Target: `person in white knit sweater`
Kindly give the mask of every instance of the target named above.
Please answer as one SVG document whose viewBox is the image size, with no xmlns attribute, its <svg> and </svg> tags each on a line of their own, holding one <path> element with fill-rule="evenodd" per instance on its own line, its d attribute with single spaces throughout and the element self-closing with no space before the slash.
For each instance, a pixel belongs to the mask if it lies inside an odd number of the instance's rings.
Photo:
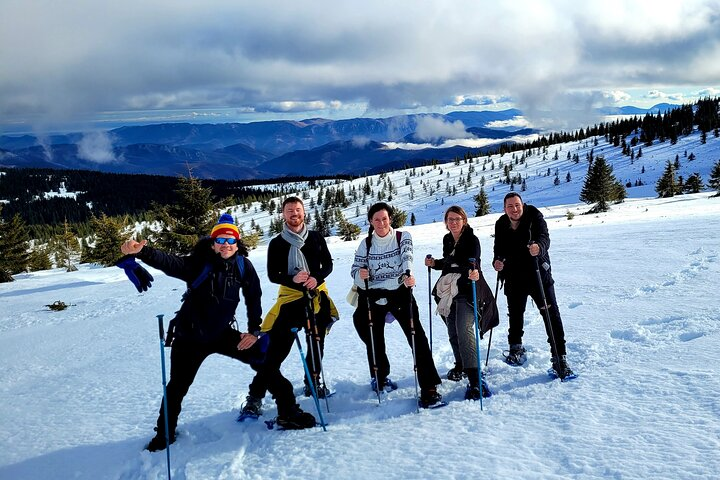
<svg viewBox="0 0 720 480">
<path fill-rule="evenodd" d="M 384 331 L 385 324 L 397 320 L 411 347 L 412 343 L 411 314 L 415 333 L 414 338 L 418 380 L 421 390 L 419 402 L 421 407 L 428 408 L 442 403 L 442 397 L 436 390 L 441 381 L 434 363 L 426 335 L 419 320 L 419 311 L 411 289 L 415 284 L 415 279 L 412 275 L 413 251 L 412 239 L 410 233 L 395 231 L 391 225 L 391 207 L 383 202 L 373 204 L 368 213 L 368 218 L 371 224 L 367 236 L 357 248 L 351 270 L 351 274 L 358 289 L 359 299 L 353 317 L 354 325 L 359 336 L 366 346 L 372 389 L 389 391 L 397 389 L 397 384 L 389 378 L 390 366 L 386 351 Z M 372 319 L 372 340 L 370 330 L 370 319 Z"/>
</svg>

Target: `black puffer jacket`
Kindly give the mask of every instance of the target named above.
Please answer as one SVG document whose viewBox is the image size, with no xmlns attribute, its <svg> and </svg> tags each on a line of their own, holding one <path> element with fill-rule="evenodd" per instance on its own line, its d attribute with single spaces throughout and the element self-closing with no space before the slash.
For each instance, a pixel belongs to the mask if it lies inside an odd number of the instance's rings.
<svg viewBox="0 0 720 480">
<path fill-rule="evenodd" d="M 541 212 L 534 206 L 525 204 L 518 228 L 513 230 L 507 214 L 502 215 L 497 221 L 495 226 L 494 259 L 501 259 L 505 264 L 501 276 L 511 288 L 513 284 L 533 286 L 537 283 L 535 270 L 536 266 L 534 258 L 529 254 L 528 245 L 531 240 L 540 246 L 540 253 L 537 258 L 544 284 L 553 284 L 549 253 L 550 239 L 546 222 Z"/>
<path fill-rule="evenodd" d="M 178 338 L 186 336 L 201 341 L 212 341 L 233 323 L 242 290 L 247 312 L 249 333 L 259 331 L 262 316 L 261 297 L 262 293 L 259 279 L 253 265 L 246 257 L 247 251 L 240 245 L 237 254 L 225 260 L 212 250 L 212 240 L 208 237 L 200 240 L 190 255 L 184 256 L 171 255 L 151 247 L 146 246 L 138 253 L 137 258 L 171 276 L 185 281 L 188 287 L 200 276 L 206 265 L 210 266 L 209 276 L 186 297 L 176 317 L 175 334 Z M 241 255 L 241 259 L 244 263 L 244 271 L 241 278 L 237 262 L 237 255 Z"/>
</svg>

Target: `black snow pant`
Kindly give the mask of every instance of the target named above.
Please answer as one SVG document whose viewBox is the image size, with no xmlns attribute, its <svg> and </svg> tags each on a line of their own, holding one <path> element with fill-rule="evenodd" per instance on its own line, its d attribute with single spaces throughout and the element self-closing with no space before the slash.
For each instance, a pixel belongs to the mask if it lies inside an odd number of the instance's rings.
<svg viewBox="0 0 720 480">
<path fill-rule="evenodd" d="M 387 313 L 392 314 L 402 329 L 406 337 L 408 345 L 412 346 L 412 334 L 410 324 L 410 316 L 412 312 L 415 335 L 415 350 L 419 385 L 424 390 L 432 388 L 440 384 L 441 380 L 437 372 L 426 335 L 419 319 L 419 313 L 416 301 L 410 290 L 401 285 L 397 290 L 370 290 L 370 298 L 373 329 L 374 350 L 378 376 L 381 386 L 390 373 L 390 364 L 386 352 L 386 345 L 384 332 Z M 372 379 L 375 374 L 373 367 L 373 352 L 370 334 L 367 297 L 364 290 L 359 289 L 358 306 L 353 315 L 354 326 L 361 340 L 365 343 L 366 347 L 369 370 Z M 387 304 L 383 305 L 375 303 L 378 298 L 387 298 Z"/>
<path fill-rule="evenodd" d="M 553 282 L 544 282 L 543 286 L 548 307 L 550 323 L 558 352 L 553 351 L 552 346 L 551 335 L 544 317 L 544 305 L 540 290 L 535 286 L 528 288 L 523 285 L 510 284 L 508 282 L 505 288 L 508 304 L 509 325 L 508 340 L 509 345 L 522 343 L 524 319 L 524 313 L 526 309 L 527 297 L 530 296 L 538 307 L 543 320 L 548 338 L 548 342 L 551 346 L 551 353 L 553 357 L 566 355 L 565 338 L 564 330 L 555 295 Z"/>
<path fill-rule="evenodd" d="M 324 341 L 327 328 L 331 322 L 329 302 L 324 294 L 320 312 L 314 315 L 310 309 L 310 303 L 304 298 L 283 305 L 277 318 L 269 333 L 270 340 L 265 363 L 259 368 L 249 387 L 249 394 L 256 398 L 263 398 L 267 391 L 271 392 L 277 404 L 279 415 L 284 415 L 287 410 L 296 404 L 292 383 L 280 373 L 280 367 L 282 363 L 288 356 L 295 341 L 295 333 L 291 330 L 297 327 L 299 335 L 301 330 L 305 328 L 306 344 L 306 361 L 312 377 L 318 379 L 321 373 L 320 369 L 322 356 L 324 352 Z M 319 338 L 319 346 L 314 333 L 313 321 L 316 321 Z M 311 327 L 309 336 L 308 325 Z"/>
<path fill-rule="evenodd" d="M 175 431 L 183 399 L 187 393 L 203 361 L 211 354 L 219 354 L 239 360 L 244 363 L 250 364 L 263 357 L 258 344 L 246 350 L 241 351 L 237 349 L 240 339 L 240 332 L 228 326 L 215 340 L 208 342 L 202 342 L 186 337 L 175 337 L 171 346 L 170 378 L 166 388 L 168 412 L 168 425 L 170 433 Z M 157 422 L 157 431 L 164 434 L 165 430 L 163 404 L 161 403 L 159 416 Z"/>
</svg>

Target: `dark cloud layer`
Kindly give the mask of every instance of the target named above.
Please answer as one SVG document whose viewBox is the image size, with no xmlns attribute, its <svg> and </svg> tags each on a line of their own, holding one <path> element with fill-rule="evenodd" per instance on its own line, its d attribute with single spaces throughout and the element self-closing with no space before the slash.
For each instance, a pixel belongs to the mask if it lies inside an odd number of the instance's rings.
<svg viewBox="0 0 720 480">
<path fill-rule="evenodd" d="M 127 119 L 151 111 L 154 118 L 175 118 L 180 111 L 230 109 L 236 121 L 251 120 L 260 113 L 338 116 L 429 111 L 465 107 L 521 108 L 535 123 L 543 123 L 548 111 L 568 114 L 567 122 L 581 121 L 594 105 L 611 104 L 617 99 L 640 99 L 638 92 L 657 91 L 691 96 L 703 89 L 713 92 L 720 88 L 720 0 L 662 1 L 440 1 L 240 1 L 179 2 L 170 0 L 109 2 L 87 0 L 15 2 L 4 2 L 0 34 L 0 131 L 29 127 L 40 129 L 89 123 L 110 112 L 124 112 Z"/>
</svg>

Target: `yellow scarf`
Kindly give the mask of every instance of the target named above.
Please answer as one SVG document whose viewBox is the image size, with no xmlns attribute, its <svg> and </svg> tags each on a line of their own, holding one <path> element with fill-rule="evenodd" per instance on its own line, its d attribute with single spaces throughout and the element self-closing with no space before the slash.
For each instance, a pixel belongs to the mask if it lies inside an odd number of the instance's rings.
<svg viewBox="0 0 720 480">
<path fill-rule="evenodd" d="M 262 323 L 261 328 L 261 332 L 267 332 L 271 330 L 280 313 L 280 309 L 284 305 L 300 299 L 304 297 L 305 293 L 304 291 L 281 285 L 278 292 L 278 297 L 275 304 L 271 307 Z M 312 298 L 313 306 L 313 310 L 315 314 L 319 313 L 321 308 L 320 297 L 320 292 L 324 292 L 329 301 L 330 307 L 330 316 L 339 319 L 339 313 L 333 301 L 330 297 L 326 284 L 324 282 L 316 288 L 317 294 Z"/>
</svg>

